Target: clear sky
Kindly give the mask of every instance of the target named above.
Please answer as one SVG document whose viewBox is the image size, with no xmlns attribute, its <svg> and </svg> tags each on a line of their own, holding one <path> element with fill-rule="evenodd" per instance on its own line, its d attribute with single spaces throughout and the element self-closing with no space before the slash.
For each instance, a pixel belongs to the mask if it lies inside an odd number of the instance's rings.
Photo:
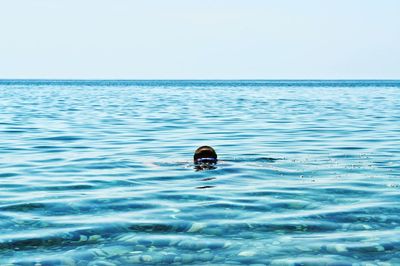
<svg viewBox="0 0 400 266">
<path fill-rule="evenodd" d="M 0 79 L 24 78 L 61 79 L 400 79 L 400 0 L 196 0 L 0 0 Z"/>
</svg>

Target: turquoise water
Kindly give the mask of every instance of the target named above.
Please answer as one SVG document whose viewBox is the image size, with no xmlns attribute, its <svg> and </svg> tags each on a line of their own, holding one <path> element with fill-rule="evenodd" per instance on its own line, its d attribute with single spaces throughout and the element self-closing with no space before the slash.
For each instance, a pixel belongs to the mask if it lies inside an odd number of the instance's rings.
<svg viewBox="0 0 400 266">
<path fill-rule="evenodd" d="M 4 80 L 0 85 L 0 265 L 90 265 L 94 266 L 175 264 L 194 265 L 400 265 L 400 81 L 117 81 L 20 81 Z M 211 145 L 216 149 L 221 160 L 214 170 L 196 171 L 192 163 L 193 152 L 199 145 Z"/>
</svg>

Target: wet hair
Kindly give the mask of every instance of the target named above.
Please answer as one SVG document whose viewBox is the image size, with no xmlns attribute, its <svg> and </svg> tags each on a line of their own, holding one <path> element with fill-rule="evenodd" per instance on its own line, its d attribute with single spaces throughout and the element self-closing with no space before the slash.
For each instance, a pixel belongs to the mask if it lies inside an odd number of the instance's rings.
<svg viewBox="0 0 400 266">
<path fill-rule="evenodd" d="M 215 151 L 212 147 L 208 146 L 201 146 L 195 151 L 194 156 L 194 163 L 198 164 L 201 163 L 208 163 L 215 164 L 217 161 L 217 155 Z"/>
</svg>

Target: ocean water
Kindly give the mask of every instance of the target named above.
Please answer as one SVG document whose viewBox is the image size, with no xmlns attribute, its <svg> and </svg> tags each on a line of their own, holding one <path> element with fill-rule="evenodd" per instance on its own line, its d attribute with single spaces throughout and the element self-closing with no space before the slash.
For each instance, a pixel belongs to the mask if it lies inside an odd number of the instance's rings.
<svg viewBox="0 0 400 266">
<path fill-rule="evenodd" d="M 400 265 L 400 81 L 24 81 L 2 80 L 0 84 L 0 265 L 63 265 L 67 266 L 158 265 L 355 265 Z M 192 163 L 193 152 L 200 145 L 212 145 L 217 151 L 220 161 L 214 170 L 197 171 Z"/>
</svg>

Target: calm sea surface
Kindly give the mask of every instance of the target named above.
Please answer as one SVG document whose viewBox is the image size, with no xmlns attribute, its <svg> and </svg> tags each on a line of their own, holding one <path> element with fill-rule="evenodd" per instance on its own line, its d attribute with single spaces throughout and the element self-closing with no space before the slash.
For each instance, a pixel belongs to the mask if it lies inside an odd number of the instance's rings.
<svg viewBox="0 0 400 266">
<path fill-rule="evenodd" d="M 2 80 L 0 84 L 0 265 L 34 265 L 97 266 L 163 264 L 206 265 L 381 265 L 400 265 L 400 81 L 22 81 Z M 211 145 L 216 149 L 220 160 L 215 170 L 196 171 L 192 163 L 193 152 L 200 145 Z"/>
</svg>

